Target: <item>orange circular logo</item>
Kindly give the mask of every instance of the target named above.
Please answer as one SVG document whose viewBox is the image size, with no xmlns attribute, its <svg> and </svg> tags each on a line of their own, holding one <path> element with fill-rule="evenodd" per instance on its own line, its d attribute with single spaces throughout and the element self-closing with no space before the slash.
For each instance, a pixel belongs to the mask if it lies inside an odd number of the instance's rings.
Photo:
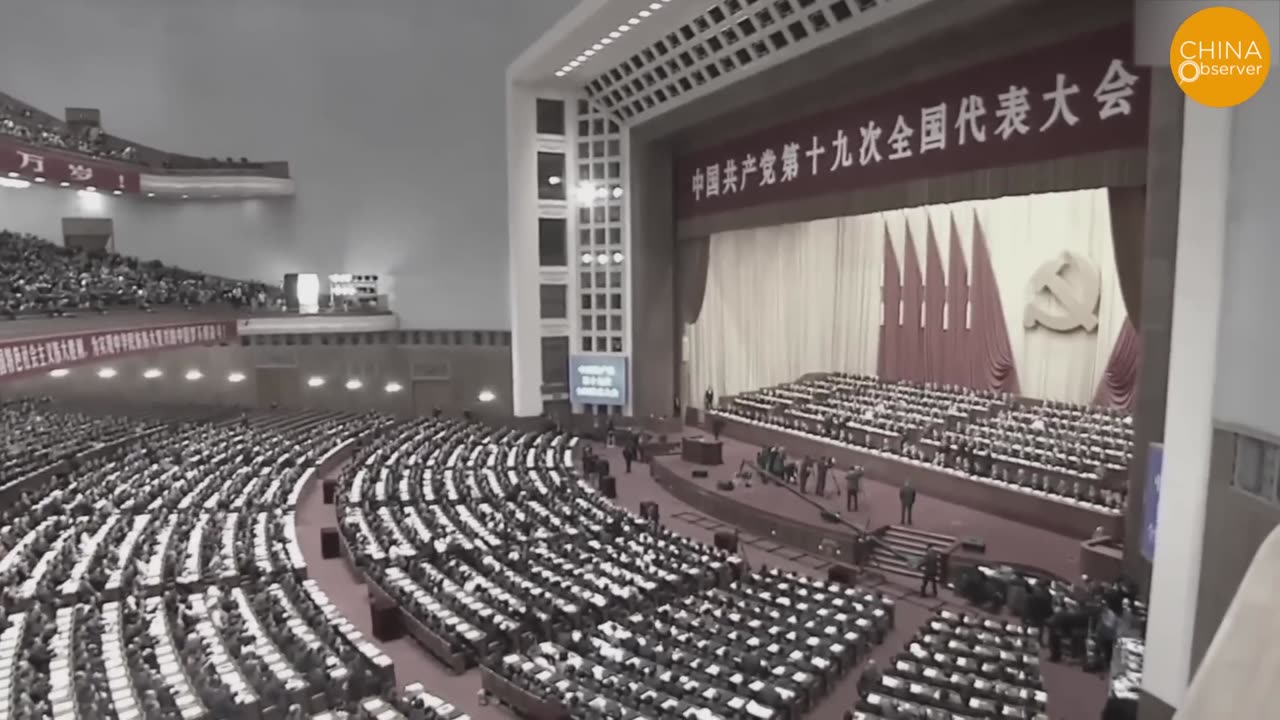
<svg viewBox="0 0 1280 720">
<path fill-rule="evenodd" d="M 1231 107 L 1247 101 L 1260 89 L 1266 80 L 1271 62 L 1271 51 L 1268 39 L 1261 26 L 1246 13 L 1230 7 L 1211 7 L 1193 14 L 1180 26 L 1173 39 L 1170 50 L 1170 66 L 1174 79 L 1186 95 L 1205 106 L 1220 108 Z"/>
</svg>

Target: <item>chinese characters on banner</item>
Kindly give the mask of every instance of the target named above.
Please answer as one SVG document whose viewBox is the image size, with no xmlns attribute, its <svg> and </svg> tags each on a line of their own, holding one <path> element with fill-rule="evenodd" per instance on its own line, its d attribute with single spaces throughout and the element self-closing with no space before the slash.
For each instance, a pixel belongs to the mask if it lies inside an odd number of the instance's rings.
<svg viewBox="0 0 1280 720">
<path fill-rule="evenodd" d="M 42 177 L 49 183 L 67 183 L 80 187 L 93 187 L 101 191 L 116 191 L 138 193 L 140 189 L 140 175 L 136 170 L 112 163 L 49 148 L 25 145 L 8 138 L 0 137 L 0 173 L 29 180 Z"/>
<path fill-rule="evenodd" d="M 0 380 L 21 375 L 142 352 L 224 342 L 237 336 L 235 321 L 184 325 L 84 333 L 57 337 L 48 337 L 12 341 L 0 344 Z"/>
<path fill-rule="evenodd" d="M 844 190 L 1145 145 L 1149 110 L 1148 71 L 1133 66 L 1133 28 L 1128 25 L 1094 33 L 952 74 L 746 136 L 716 148 L 691 153 L 676 160 L 677 215 L 687 217 Z"/>
</svg>

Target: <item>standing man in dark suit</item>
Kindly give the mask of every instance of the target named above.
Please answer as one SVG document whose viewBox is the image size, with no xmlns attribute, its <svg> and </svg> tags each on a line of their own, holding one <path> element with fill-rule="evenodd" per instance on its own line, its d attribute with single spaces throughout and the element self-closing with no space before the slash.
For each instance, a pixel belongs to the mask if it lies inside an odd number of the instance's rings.
<svg viewBox="0 0 1280 720">
<path fill-rule="evenodd" d="M 799 473 L 799 488 L 801 493 L 807 493 L 807 488 L 812 466 L 812 460 L 809 456 L 805 456 L 801 463 Z"/>
<path fill-rule="evenodd" d="M 709 413 L 714 409 L 714 404 L 715 394 L 712 388 L 709 386 L 704 394 L 704 412 Z"/>
<path fill-rule="evenodd" d="M 859 497 L 861 490 L 861 483 L 863 472 L 859 465 L 849 469 L 846 475 L 846 511 L 857 511 L 859 508 Z"/>
<path fill-rule="evenodd" d="M 625 466 L 625 472 L 629 474 L 631 471 L 632 464 L 634 460 L 634 452 L 631 444 L 629 442 L 622 452 Z"/>
<path fill-rule="evenodd" d="M 828 472 L 831 466 L 831 460 L 828 458 L 820 458 L 817 462 L 817 467 L 816 494 L 825 498 Z"/>
<path fill-rule="evenodd" d="M 935 549 L 932 545 L 928 545 L 922 560 L 921 570 L 922 574 L 921 596 L 928 596 L 927 589 L 932 585 L 932 594 L 935 598 L 938 593 L 938 576 L 940 572 L 940 559 Z"/>
<path fill-rule="evenodd" d="M 911 525 L 913 521 L 912 511 L 916 496 L 916 491 L 911 482 L 907 481 L 900 490 L 899 494 L 901 507 L 900 514 L 900 523 L 907 525 Z"/>
</svg>

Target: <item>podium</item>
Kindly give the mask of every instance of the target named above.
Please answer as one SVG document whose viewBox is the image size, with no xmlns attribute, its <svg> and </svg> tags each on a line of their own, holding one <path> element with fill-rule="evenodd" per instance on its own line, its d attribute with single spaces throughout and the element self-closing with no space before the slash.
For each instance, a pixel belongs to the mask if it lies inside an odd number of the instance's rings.
<svg viewBox="0 0 1280 720">
<path fill-rule="evenodd" d="M 336 479 L 330 478 L 322 480 L 322 499 L 324 504 L 330 505 L 334 504 L 336 494 L 337 484 Z"/>
<path fill-rule="evenodd" d="M 616 499 L 617 495 L 616 486 L 616 478 L 611 475 L 602 475 L 599 479 L 599 488 L 601 495 L 609 499 Z"/>
<path fill-rule="evenodd" d="M 693 463 L 705 465 L 719 465 L 723 463 L 722 442 L 699 436 L 682 438 L 681 447 L 681 456 L 683 460 Z"/>
<path fill-rule="evenodd" d="M 339 557 L 340 553 L 340 549 L 339 532 L 337 528 L 322 528 L 320 531 L 320 538 L 321 556 L 325 559 L 333 559 Z"/>
</svg>

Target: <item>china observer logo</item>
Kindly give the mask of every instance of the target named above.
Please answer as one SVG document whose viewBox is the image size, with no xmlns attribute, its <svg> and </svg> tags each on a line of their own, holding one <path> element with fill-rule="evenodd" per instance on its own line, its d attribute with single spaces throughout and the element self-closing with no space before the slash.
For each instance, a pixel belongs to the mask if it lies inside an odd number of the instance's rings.
<svg viewBox="0 0 1280 720">
<path fill-rule="evenodd" d="M 1190 16 L 1175 33 L 1170 50 L 1170 65 L 1175 81 L 1187 96 L 1204 105 L 1219 108 L 1231 107 L 1249 100 L 1265 83 L 1271 63 L 1271 51 L 1269 41 L 1260 25 L 1246 13 L 1230 7 L 1215 7 L 1202 10 Z"/>
</svg>

